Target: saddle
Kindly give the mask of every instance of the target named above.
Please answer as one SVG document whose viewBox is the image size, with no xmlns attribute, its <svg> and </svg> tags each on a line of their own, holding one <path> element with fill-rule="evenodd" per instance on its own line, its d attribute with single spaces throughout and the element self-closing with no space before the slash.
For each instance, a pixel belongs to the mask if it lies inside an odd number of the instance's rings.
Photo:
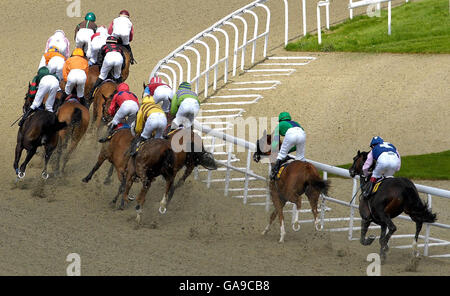
<svg viewBox="0 0 450 296">
<path fill-rule="evenodd" d="M 116 82 L 113 79 L 108 77 L 108 78 L 101 82 L 100 85 L 99 85 L 95 88 L 93 94 L 92 92 L 92 97 L 93 99 L 96 95 L 98 91 L 103 84 L 107 82 Z"/>
<path fill-rule="evenodd" d="M 119 123 L 114 129 L 110 135 L 108 135 L 108 136 L 104 142 L 106 142 L 112 139 L 113 136 L 118 132 L 123 129 L 131 129 L 130 125 L 129 125 L 126 123 Z"/>
<path fill-rule="evenodd" d="M 280 179 L 283 172 L 285 168 L 295 160 L 295 158 L 292 158 L 288 156 L 289 157 L 280 167 L 280 168 L 276 174 L 275 179 L 275 180 L 279 180 Z"/>
</svg>

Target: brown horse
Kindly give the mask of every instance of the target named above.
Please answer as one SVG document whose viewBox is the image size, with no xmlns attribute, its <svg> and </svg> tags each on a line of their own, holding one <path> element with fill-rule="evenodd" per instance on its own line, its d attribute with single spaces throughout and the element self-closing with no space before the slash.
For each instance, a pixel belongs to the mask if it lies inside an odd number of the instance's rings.
<svg viewBox="0 0 450 296">
<path fill-rule="evenodd" d="M 97 129 L 97 133 L 102 125 L 102 121 L 104 109 L 106 102 L 105 98 L 112 98 L 112 96 L 117 90 L 117 83 L 112 80 L 107 80 L 99 86 L 94 94 L 93 99 L 93 124 Z"/>
<path fill-rule="evenodd" d="M 25 175 L 26 166 L 35 154 L 39 146 L 44 146 L 45 150 L 44 160 L 45 160 L 44 168 L 42 172 L 42 178 L 46 179 L 48 178 L 47 165 L 50 158 L 58 143 L 58 131 L 59 131 L 67 126 L 66 122 L 60 122 L 54 113 L 44 110 L 37 110 L 24 121 L 23 125 L 19 127 L 15 152 L 14 169 L 18 179 L 23 179 Z M 27 155 L 25 160 L 19 168 L 18 166 L 22 153 L 24 149 L 27 150 Z"/>
<path fill-rule="evenodd" d="M 174 154 L 171 148 L 169 140 L 164 139 L 149 139 L 143 143 L 138 152 L 135 156 L 129 158 L 126 171 L 126 175 L 123 198 L 121 202 L 120 209 L 123 209 L 125 203 L 128 202 L 128 195 L 132 185 L 135 180 L 140 179 L 143 185 L 137 199 L 136 211 L 137 215 L 136 220 L 139 226 L 142 218 L 143 205 L 145 201 L 145 197 L 154 179 L 160 175 L 162 175 L 166 182 L 166 190 L 164 196 L 167 196 L 168 192 L 172 189 L 175 176 L 173 171 L 174 165 Z"/>
<path fill-rule="evenodd" d="M 184 173 L 175 186 L 170 190 L 169 194 L 164 196 L 160 203 L 159 211 L 163 214 L 167 211 L 167 206 L 173 196 L 175 189 L 181 186 L 189 176 L 197 165 L 203 165 L 205 168 L 213 170 L 218 169 L 211 153 L 205 151 L 201 137 L 193 132 L 192 129 L 185 128 L 173 131 L 168 137 L 175 157 L 174 164 L 174 178 L 180 170 L 185 167 Z"/>
<path fill-rule="evenodd" d="M 385 178 L 378 186 L 375 193 L 374 192 L 368 200 L 360 197 L 359 210 L 362 219 L 361 224 L 361 232 L 360 243 L 363 245 L 369 245 L 375 240 L 374 236 L 365 237 L 371 222 L 373 222 L 381 226 L 380 245 L 380 256 L 383 263 L 386 258 L 386 254 L 389 249 L 388 244 L 389 239 L 396 230 L 396 227 L 391 220 L 404 212 L 409 215 L 416 224 L 416 232 L 413 244 L 413 256 L 418 256 L 417 242 L 423 223 L 434 223 L 436 220 L 436 215 L 429 210 L 426 203 L 421 200 L 413 182 L 406 178 Z M 351 178 L 360 175 L 361 188 L 364 188 L 369 181 L 364 178 L 362 169 L 364 164 L 367 159 L 368 152 L 362 152 L 358 151 L 357 155 L 353 159 L 353 163 L 349 170 Z M 385 232 L 388 228 L 388 233 Z"/>
<path fill-rule="evenodd" d="M 63 129 L 58 132 L 59 136 L 59 142 L 58 146 L 55 173 L 59 173 L 60 161 L 63 151 L 67 151 L 64 158 L 61 172 L 63 173 L 70 156 L 73 152 L 84 135 L 89 125 L 90 117 L 89 110 L 77 100 L 68 98 L 59 108 L 57 114 L 58 120 L 61 122 L 66 122 L 67 128 Z M 71 139 L 71 144 L 67 150 L 69 139 Z"/>
<path fill-rule="evenodd" d="M 96 65 L 91 65 L 89 68 L 88 75 L 85 86 L 85 97 L 87 101 L 89 98 L 89 94 L 91 90 L 98 78 L 100 74 L 101 65 L 95 64 Z M 131 61 L 131 57 L 130 52 L 126 48 L 122 46 L 125 58 L 124 65 L 122 69 L 122 81 L 125 82 L 129 75 L 129 70 Z M 92 100 L 88 104 L 92 104 Z"/>
<path fill-rule="evenodd" d="M 87 184 L 91 179 L 94 174 L 102 165 L 105 160 L 107 160 L 112 164 L 111 169 L 115 168 L 118 176 L 119 181 L 121 185 L 117 194 L 114 198 L 112 202 L 115 204 L 119 195 L 123 192 L 123 185 L 125 180 L 126 172 L 126 167 L 128 163 L 129 157 L 129 150 L 131 143 L 134 138 L 129 128 L 122 128 L 113 135 L 110 141 L 104 143 L 100 152 L 97 162 L 94 166 L 90 172 L 86 177 L 81 180 Z M 113 172 L 110 168 L 107 179 L 105 180 L 105 184 L 109 183 L 109 178 Z"/>
<path fill-rule="evenodd" d="M 266 227 L 262 234 L 264 235 L 269 231 L 270 227 L 278 214 L 281 227 L 280 230 L 281 234 L 279 242 L 284 242 L 285 231 L 283 211 L 286 202 L 290 202 L 296 204 L 298 212 L 301 207 L 301 196 L 304 192 L 308 198 L 314 218 L 315 227 L 318 231 L 318 214 L 317 205 L 320 194 L 327 194 L 329 187 L 329 181 L 325 181 L 321 178 L 317 169 L 311 164 L 305 161 L 295 160 L 285 166 L 278 180 L 271 180 L 269 184 L 269 188 L 274 209 L 270 217 L 269 223 Z M 259 162 L 262 156 L 269 156 L 271 153 L 270 149 L 271 141 L 271 135 L 267 135 L 265 130 L 263 137 L 257 143 L 257 150 L 253 156 L 254 162 Z M 299 228 L 298 215 L 297 211 L 295 218 L 294 226 Z"/>
</svg>

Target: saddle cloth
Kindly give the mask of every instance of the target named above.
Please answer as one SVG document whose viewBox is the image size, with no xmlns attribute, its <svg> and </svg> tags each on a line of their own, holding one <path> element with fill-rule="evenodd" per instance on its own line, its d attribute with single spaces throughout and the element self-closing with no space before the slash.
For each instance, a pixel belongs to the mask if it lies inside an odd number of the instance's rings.
<svg viewBox="0 0 450 296">
<path fill-rule="evenodd" d="M 281 176 L 284 170 L 289 164 L 295 160 L 294 158 L 291 158 L 288 160 L 280 166 L 280 168 L 277 173 L 275 179 L 278 180 Z"/>
</svg>

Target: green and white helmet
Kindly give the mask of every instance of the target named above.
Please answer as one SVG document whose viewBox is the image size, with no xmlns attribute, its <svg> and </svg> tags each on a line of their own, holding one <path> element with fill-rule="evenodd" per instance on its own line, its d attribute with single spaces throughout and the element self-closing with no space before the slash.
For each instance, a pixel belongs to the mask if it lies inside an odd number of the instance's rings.
<svg viewBox="0 0 450 296">
<path fill-rule="evenodd" d="M 94 21 L 96 21 L 96 17 L 94 13 L 92 12 L 90 12 L 86 14 L 85 19 L 85 20 L 90 21 L 96 22 Z"/>
</svg>

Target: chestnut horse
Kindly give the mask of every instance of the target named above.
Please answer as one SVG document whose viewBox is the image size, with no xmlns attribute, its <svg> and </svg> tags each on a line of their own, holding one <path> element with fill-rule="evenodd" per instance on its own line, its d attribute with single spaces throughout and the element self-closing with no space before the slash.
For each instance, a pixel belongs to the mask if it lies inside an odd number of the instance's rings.
<svg viewBox="0 0 450 296">
<path fill-rule="evenodd" d="M 205 151 L 201 137 L 193 132 L 191 128 L 185 128 L 181 129 L 178 129 L 169 134 L 168 137 L 175 157 L 174 164 L 174 178 L 180 170 L 185 166 L 185 170 L 183 176 L 178 181 L 176 185 L 169 192 L 169 194 L 164 196 L 160 203 L 159 211 L 163 214 L 167 211 L 167 206 L 173 196 L 175 189 L 181 186 L 193 171 L 194 167 L 199 164 L 208 169 L 213 170 L 217 169 L 213 156 L 211 153 Z"/>
<path fill-rule="evenodd" d="M 85 97 L 87 101 L 89 98 L 89 94 L 91 90 L 98 78 L 100 74 L 101 65 L 95 64 L 96 65 L 91 65 L 89 68 L 88 74 L 85 86 Z M 131 58 L 130 52 L 126 48 L 122 46 L 125 58 L 124 65 L 122 69 L 122 81 L 125 82 L 129 75 L 129 70 L 130 66 Z M 90 101 L 88 102 L 89 106 L 93 103 Z"/>
<path fill-rule="evenodd" d="M 57 112 L 57 117 L 60 122 L 66 122 L 67 128 L 63 129 L 58 132 L 59 136 L 59 142 L 57 151 L 57 155 L 55 173 L 59 173 L 60 164 L 60 160 L 64 150 L 67 150 L 66 154 L 65 154 L 61 171 L 63 174 L 67 163 L 71 155 L 86 132 L 89 125 L 90 117 L 89 110 L 77 100 L 74 98 L 69 97 L 59 108 Z M 67 149 L 69 140 L 71 138 L 71 143 L 68 149 Z"/>
<path fill-rule="evenodd" d="M 318 230 L 318 214 L 317 205 L 320 194 L 327 194 L 329 187 L 329 182 L 322 179 L 317 169 L 311 164 L 305 161 L 296 160 L 286 165 L 278 180 L 270 180 L 269 187 L 272 201 L 274 206 L 274 210 L 270 216 L 269 224 L 267 225 L 262 234 L 264 235 L 269 231 L 270 227 L 278 214 L 281 227 L 280 230 L 281 234 L 279 242 L 284 242 L 285 232 L 283 209 L 285 205 L 288 201 L 297 205 L 294 226 L 299 228 L 298 216 L 298 212 L 301 208 L 301 196 L 304 192 L 308 198 L 313 216 L 316 230 Z M 263 137 L 257 143 L 257 150 L 253 156 L 254 162 L 259 162 L 262 156 L 269 156 L 271 153 L 270 149 L 271 141 L 271 135 L 267 135 L 265 130 Z"/>
<path fill-rule="evenodd" d="M 110 141 L 104 143 L 98 156 L 97 162 L 94 166 L 90 172 L 86 177 L 81 180 L 87 184 L 91 179 L 94 174 L 102 165 L 105 160 L 108 160 L 112 165 L 104 184 L 109 184 L 109 179 L 113 172 L 114 167 L 115 168 L 118 176 L 119 181 L 121 185 L 117 194 L 114 198 L 112 202 L 115 204 L 119 195 L 123 192 L 123 187 L 125 179 L 126 171 L 126 167 L 128 163 L 129 157 L 129 151 L 131 143 L 134 138 L 129 128 L 122 128 L 115 133 L 112 137 Z"/>
<path fill-rule="evenodd" d="M 417 242 L 423 223 L 434 223 L 436 220 L 436 215 L 429 210 L 426 203 L 421 200 L 413 182 L 406 178 L 398 178 L 391 177 L 382 180 L 375 192 L 370 197 L 368 201 L 360 197 L 359 210 L 362 219 L 361 224 L 361 232 L 360 243 L 363 245 L 369 245 L 375 240 L 374 236 L 365 237 L 371 221 L 381 226 L 380 243 L 380 256 L 383 263 L 386 259 L 386 254 L 389 249 L 388 244 L 389 239 L 396 230 L 396 227 L 391 220 L 404 212 L 409 215 L 416 224 L 416 231 L 413 243 L 413 256 L 418 256 Z M 360 176 L 361 189 L 370 181 L 364 179 L 362 167 L 367 159 L 368 152 L 362 152 L 358 151 L 356 156 L 353 159 L 353 163 L 349 170 L 350 177 Z M 388 229 L 388 233 L 386 235 L 386 229 Z"/>
<path fill-rule="evenodd" d="M 123 198 L 119 208 L 123 209 L 125 203 L 128 202 L 128 195 L 134 181 L 140 179 L 143 185 L 141 190 L 137 198 L 136 210 L 137 214 L 136 220 L 139 226 L 142 220 L 143 205 L 145 201 L 145 197 L 154 179 L 160 175 L 162 175 L 166 182 L 166 190 L 164 196 L 167 196 L 168 192 L 172 189 L 175 176 L 174 173 L 174 154 L 171 148 L 169 140 L 164 139 L 149 139 L 143 143 L 138 152 L 135 156 L 129 158 L 126 171 L 126 175 Z"/>
<path fill-rule="evenodd" d="M 93 98 L 93 124 L 97 129 L 97 134 L 102 124 L 103 113 L 106 102 L 105 98 L 109 98 L 113 96 L 117 90 L 117 83 L 112 80 L 105 80 L 105 82 L 100 85 L 95 92 Z"/>
</svg>

